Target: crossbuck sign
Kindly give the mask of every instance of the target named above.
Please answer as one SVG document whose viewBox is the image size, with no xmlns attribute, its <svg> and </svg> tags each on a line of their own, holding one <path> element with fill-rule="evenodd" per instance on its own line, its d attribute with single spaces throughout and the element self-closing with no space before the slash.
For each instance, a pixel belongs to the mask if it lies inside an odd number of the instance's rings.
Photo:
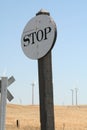
<svg viewBox="0 0 87 130">
<path fill-rule="evenodd" d="M 5 130 L 5 124 L 6 110 L 6 100 L 8 99 L 10 101 L 14 98 L 12 94 L 11 94 L 7 88 L 8 86 L 12 84 L 15 80 L 13 76 L 12 75 L 9 79 L 6 77 L 2 77 L 0 81 L 0 91 L 1 95 L 0 108 L 0 130 Z"/>
</svg>

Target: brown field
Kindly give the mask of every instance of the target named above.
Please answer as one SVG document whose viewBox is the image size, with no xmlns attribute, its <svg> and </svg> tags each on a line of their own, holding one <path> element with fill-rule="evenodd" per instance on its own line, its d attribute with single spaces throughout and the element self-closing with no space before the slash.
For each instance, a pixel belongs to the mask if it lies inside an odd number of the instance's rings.
<svg viewBox="0 0 87 130">
<path fill-rule="evenodd" d="M 9 104 L 7 105 L 6 122 L 6 130 L 18 130 L 18 129 L 21 130 L 40 130 L 39 112 L 39 106 L 34 105 L 32 106 L 28 105 L 30 106 L 15 105 Z M 54 107 L 55 123 L 55 130 L 87 130 L 87 107 L 86 105 L 82 106 L 84 105 L 80 106 L 56 106 Z M 17 129 L 17 119 L 18 120 L 19 126 Z"/>
</svg>

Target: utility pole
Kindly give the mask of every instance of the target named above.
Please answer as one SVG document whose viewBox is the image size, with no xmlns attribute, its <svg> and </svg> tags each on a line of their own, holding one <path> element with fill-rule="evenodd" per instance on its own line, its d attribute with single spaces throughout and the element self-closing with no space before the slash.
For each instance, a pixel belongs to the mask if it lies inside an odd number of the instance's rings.
<svg viewBox="0 0 87 130">
<path fill-rule="evenodd" d="M 74 91 L 73 89 L 70 89 L 72 93 L 72 105 L 74 105 L 73 97 Z"/>
</svg>

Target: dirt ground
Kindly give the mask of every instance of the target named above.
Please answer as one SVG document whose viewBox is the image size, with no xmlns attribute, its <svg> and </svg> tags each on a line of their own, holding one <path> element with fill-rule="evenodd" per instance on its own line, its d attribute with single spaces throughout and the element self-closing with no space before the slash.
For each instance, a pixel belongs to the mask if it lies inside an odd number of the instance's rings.
<svg viewBox="0 0 87 130">
<path fill-rule="evenodd" d="M 26 130 L 40 130 L 40 119 L 39 110 L 39 106 L 35 105 L 32 106 L 30 105 L 25 106 L 21 105 L 17 105 L 9 104 L 7 105 L 6 114 L 6 130 L 19 130 L 17 129 Z M 87 105 L 83 105 L 81 106 L 55 106 L 54 108 L 55 126 L 55 130 L 87 130 Z"/>
</svg>

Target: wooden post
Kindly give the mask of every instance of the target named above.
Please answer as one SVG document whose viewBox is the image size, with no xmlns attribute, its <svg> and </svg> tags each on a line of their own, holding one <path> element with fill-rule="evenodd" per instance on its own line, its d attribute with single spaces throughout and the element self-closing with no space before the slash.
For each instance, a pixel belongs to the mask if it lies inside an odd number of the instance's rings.
<svg viewBox="0 0 87 130">
<path fill-rule="evenodd" d="M 52 130 L 56 129 L 54 127 L 54 112 L 53 97 L 53 90 L 52 75 L 52 68 L 51 57 L 51 53 L 50 51 L 47 55 L 42 58 L 38 60 L 38 66 L 39 82 L 39 87 L 40 103 L 40 118 L 41 126 L 41 130 Z"/>
</svg>

